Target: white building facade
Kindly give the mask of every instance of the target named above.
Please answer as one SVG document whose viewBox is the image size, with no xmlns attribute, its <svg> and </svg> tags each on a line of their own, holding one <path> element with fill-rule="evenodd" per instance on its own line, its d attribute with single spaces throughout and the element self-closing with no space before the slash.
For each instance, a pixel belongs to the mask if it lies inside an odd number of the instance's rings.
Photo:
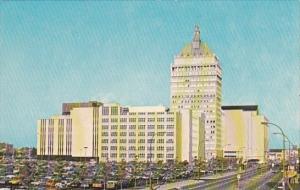
<svg viewBox="0 0 300 190">
<path fill-rule="evenodd" d="M 222 106 L 222 120 L 224 143 L 223 147 L 224 153 L 224 157 L 231 158 L 241 158 L 245 161 L 256 161 L 262 163 L 266 161 L 267 157 L 269 140 L 268 127 L 262 123 L 268 121 L 264 116 L 259 114 L 258 107 L 257 105 L 239 105 L 237 106 Z"/>
<path fill-rule="evenodd" d="M 72 159 L 79 159 L 84 157 L 93 158 L 102 161 L 131 161 L 135 160 L 142 161 L 153 161 L 155 162 L 160 160 L 165 162 L 174 160 L 191 162 L 194 157 L 204 156 L 199 146 L 197 151 L 193 151 L 192 146 L 193 139 L 192 122 L 192 116 L 191 111 L 183 112 L 174 112 L 163 106 L 141 106 L 137 107 L 123 106 L 117 103 L 105 104 L 98 102 L 89 102 L 87 103 L 71 103 L 63 104 L 63 108 L 62 115 L 50 117 L 49 119 L 44 119 L 38 120 L 37 137 L 37 154 L 43 158 L 53 158 L 60 157 Z M 204 125 L 203 120 L 198 120 L 198 125 Z M 197 136 L 204 136 L 202 133 Z"/>
</svg>

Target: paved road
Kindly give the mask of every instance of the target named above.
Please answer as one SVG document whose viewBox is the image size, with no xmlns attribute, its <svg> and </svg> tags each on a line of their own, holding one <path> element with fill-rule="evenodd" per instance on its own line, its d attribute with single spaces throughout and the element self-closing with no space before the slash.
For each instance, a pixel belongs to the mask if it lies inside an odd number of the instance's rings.
<svg viewBox="0 0 300 190">
<path fill-rule="evenodd" d="M 234 189 L 238 187 L 238 184 L 237 173 L 233 172 L 235 173 L 230 173 L 222 177 L 208 180 L 203 183 L 196 184 L 182 187 L 182 189 L 188 189 L 192 190 L 201 189 L 211 190 L 218 189 Z M 251 168 L 245 171 L 240 174 L 239 185 L 240 189 L 244 189 L 244 187 L 250 179 L 257 176 L 258 174 L 267 172 L 266 171 L 266 168 L 262 169 Z"/>
</svg>

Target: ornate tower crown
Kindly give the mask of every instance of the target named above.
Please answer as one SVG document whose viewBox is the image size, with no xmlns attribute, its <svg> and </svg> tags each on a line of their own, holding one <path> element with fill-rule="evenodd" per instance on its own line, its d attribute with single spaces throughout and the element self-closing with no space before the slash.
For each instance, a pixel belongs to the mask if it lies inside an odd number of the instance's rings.
<svg viewBox="0 0 300 190">
<path fill-rule="evenodd" d="M 201 41 L 200 36 L 200 29 L 199 25 L 195 25 L 194 31 L 194 35 L 191 43 L 189 43 L 186 45 L 184 47 L 181 51 L 179 55 L 181 57 L 191 57 L 208 56 L 212 56 L 213 54 L 211 50 L 209 48 L 207 44 Z"/>
</svg>

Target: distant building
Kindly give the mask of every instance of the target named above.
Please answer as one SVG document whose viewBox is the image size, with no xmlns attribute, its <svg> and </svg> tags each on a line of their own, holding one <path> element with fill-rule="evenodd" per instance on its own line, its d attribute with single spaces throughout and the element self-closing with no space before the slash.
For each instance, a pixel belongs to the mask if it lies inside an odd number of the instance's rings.
<svg viewBox="0 0 300 190">
<path fill-rule="evenodd" d="M 63 104 L 63 114 L 45 119 L 38 120 L 37 137 L 37 155 L 45 159 L 59 158 L 72 159 L 79 159 L 85 157 L 94 158 L 100 161 L 105 161 L 108 159 L 112 161 L 131 161 L 137 159 L 140 161 L 155 161 L 161 160 L 165 162 L 170 160 L 187 161 L 192 161 L 194 157 L 204 157 L 204 152 L 199 143 L 198 151 L 193 152 L 192 137 L 193 133 L 192 126 L 192 116 L 191 111 L 187 110 L 181 112 L 171 111 L 167 108 L 162 106 L 145 107 L 145 106 L 134 107 L 122 106 L 116 103 L 107 104 L 103 104 L 99 102 L 88 102 L 86 103 L 71 103 Z M 198 128 L 203 128 L 204 120 L 201 118 L 198 119 Z M 204 130 L 198 130 L 203 133 L 197 136 L 204 138 Z"/>
<path fill-rule="evenodd" d="M 14 148 L 12 144 L 4 143 L 0 143 L 0 155 L 5 156 L 12 156 L 14 153 Z"/>
<path fill-rule="evenodd" d="M 198 26 L 195 27 L 194 36 L 192 42 L 187 44 L 175 58 L 170 70 L 171 74 L 170 100 L 172 110 L 177 110 L 181 112 L 185 110 L 192 110 L 193 126 L 192 147 L 194 153 L 198 151 L 198 145 L 200 137 L 198 136 L 200 128 L 198 128 L 198 118 L 200 117 L 204 118 L 205 123 L 204 127 L 205 135 L 205 140 L 199 143 L 205 147 L 205 158 L 208 159 L 215 158 L 222 155 L 222 149 L 221 142 L 222 138 L 221 123 L 221 102 L 222 94 L 221 90 L 222 86 L 222 71 L 217 56 L 209 49 L 208 45 L 201 40 L 200 35 L 200 30 Z"/>
<path fill-rule="evenodd" d="M 297 147 L 293 147 L 290 149 L 287 147 L 286 146 L 285 153 L 285 158 L 286 162 L 291 161 L 289 162 L 293 165 L 297 164 L 297 161 L 299 154 Z M 277 163 L 275 162 L 279 163 L 282 162 L 283 158 L 283 149 L 270 149 L 268 153 L 268 160 Z"/>
<path fill-rule="evenodd" d="M 223 143 L 224 157 L 229 157 L 242 158 L 247 161 L 254 160 L 264 163 L 267 157 L 269 138 L 268 140 L 268 127 L 261 123 L 267 121 L 265 117 L 259 114 L 258 107 L 257 105 L 239 105 L 237 106 L 222 106 L 222 119 L 223 135 Z"/>
</svg>

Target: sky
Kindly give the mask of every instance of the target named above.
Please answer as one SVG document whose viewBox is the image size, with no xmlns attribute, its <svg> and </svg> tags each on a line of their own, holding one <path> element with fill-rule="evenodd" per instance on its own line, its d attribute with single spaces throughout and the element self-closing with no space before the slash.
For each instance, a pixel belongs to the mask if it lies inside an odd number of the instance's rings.
<svg viewBox="0 0 300 190">
<path fill-rule="evenodd" d="M 300 25 L 300 1 L 267 1 L 263 2 L 253 1 L 234 2 L 208 1 L 140 2 L 82 1 L 66 2 L 46 1 L 42 2 L 32 1 L 0 1 L 0 141 L 12 143 L 16 146 L 36 146 L 36 134 L 37 120 L 61 113 L 61 103 L 68 102 L 96 100 L 106 102 L 118 102 L 124 105 L 169 105 L 170 83 L 170 65 L 183 46 L 191 41 L 195 24 L 200 24 L 201 38 L 220 59 L 223 74 L 222 105 L 257 104 L 261 114 L 265 115 L 270 121 L 282 127 L 293 143 L 300 144 Z M 270 127 L 270 147 L 280 147 L 281 138 L 271 133 L 277 130 Z"/>
</svg>

